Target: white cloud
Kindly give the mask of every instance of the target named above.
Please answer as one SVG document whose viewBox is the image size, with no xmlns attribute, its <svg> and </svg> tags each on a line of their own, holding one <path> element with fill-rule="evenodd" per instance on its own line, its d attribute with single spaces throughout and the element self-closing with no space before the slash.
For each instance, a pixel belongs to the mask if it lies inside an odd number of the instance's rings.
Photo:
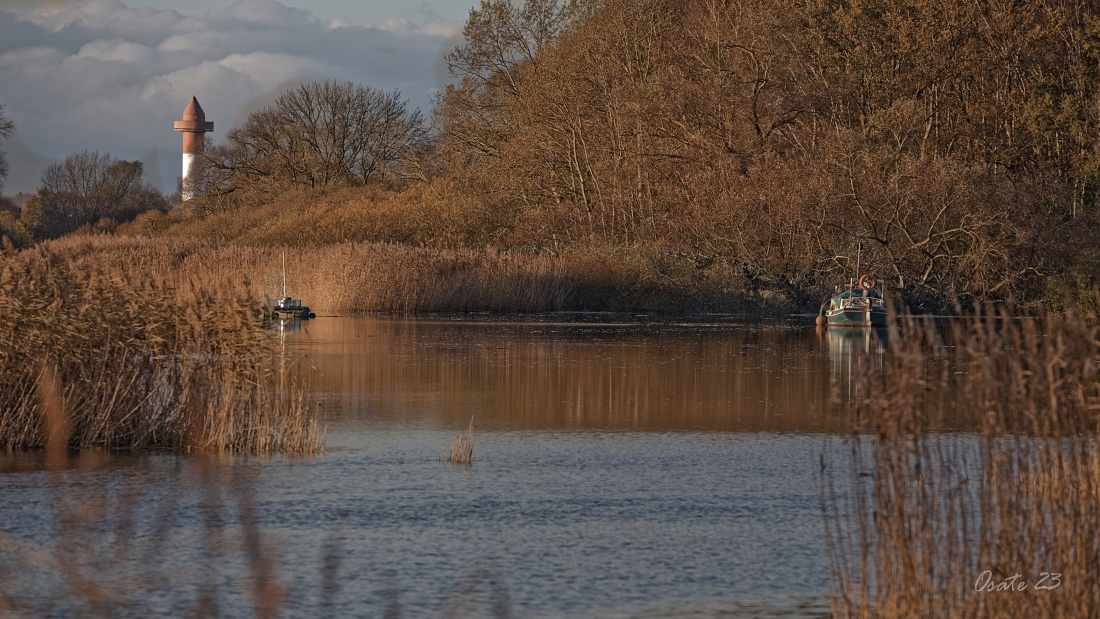
<svg viewBox="0 0 1100 619">
<path fill-rule="evenodd" d="M 220 22 L 233 19 L 250 24 L 261 24 L 280 27 L 293 28 L 305 23 L 318 23 L 316 19 L 308 11 L 289 7 L 275 0 L 249 0 L 235 3 L 227 8 L 207 12 L 206 16 L 212 20 Z"/>
<path fill-rule="evenodd" d="M 237 72 L 265 88 L 271 88 L 294 77 L 311 74 L 333 73 L 341 70 L 310 57 L 285 54 L 275 54 L 263 52 L 256 52 L 248 54 L 233 54 L 220 61 L 222 65 Z"/>
<path fill-rule="evenodd" d="M 382 28 L 354 24 L 345 19 L 323 21 L 304 10 L 286 6 L 274 0 L 244 0 L 197 17 L 180 15 L 176 11 L 129 7 L 116 0 L 93 0 L 79 4 L 44 10 L 0 12 L 0 100 L 16 124 L 23 143 L 34 152 L 56 159 L 82 149 L 95 149 L 133 160 L 156 152 L 165 184 L 175 186 L 181 138 L 171 128 L 192 95 L 197 96 L 216 128 L 213 138 L 218 139 L 241 114 L 286 85 L 310 79 L 341 79 L 385 89 L 399 88 L 412 104 L 428 112 L 431 96 L 439 88 L 438 60 L 461 23 L 431 17 L 420 25 L 396 15 Z M 28 190 L 37 184 L 37 177 L 16 178 L 14 167 L 6 191 Z"/>
<path fill-rule="evenodd" d="M 100 39 L 81 46 L 76 58 L 90 58 L 106 62 L 113 61 L 118 61 L 130 63 L 152 63 L 159 60 L 157 52 L 148 46 L 119 39 L 104 40 Z"/>
</svg>

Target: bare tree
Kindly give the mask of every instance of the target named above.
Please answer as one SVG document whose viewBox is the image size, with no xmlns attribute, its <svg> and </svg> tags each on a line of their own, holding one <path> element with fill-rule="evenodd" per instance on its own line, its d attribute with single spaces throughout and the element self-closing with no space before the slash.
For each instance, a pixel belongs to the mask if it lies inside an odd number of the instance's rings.
<svg viewBox="0 0 1100 619">
<path fill-rule="evenodd" d="M 4 105 L 0 102 L 0 139 L 5 139 L 11 136 L 14 129 L 14 122 L 4 113 Z M 10 169 L 6 156 L 6 152 L 0 149 L 0 190 L 3 190 L 4 182 Z"/>
<path fill-rule="evenodd" d="M 754 290 L 764 286 L 794 299 L 808 299 L 852 270 L 848 254 L 862 241 L 865 261 L 909 299 L 942 309 L 951 299 L 1029 302 L 1057 289 L 1068 267 L 1084 282 L 1100 281 L 1092 249 L 1100 227 L 1100 36 L 1100 2 L 973 3 L 962 0 L 885 0 L 873 12 L 861 3 L 764 0 L 485 0 L 469 14 L 463 44 L 445 58 L 455 82 L 438 98 L 434 113 L 442 154 L 458 187 L 510 218 L 508 242 L 523 246 L 565 245 L 637 248 L 689 260 L 702 271 L 745 274 Z"/>
<path fill-rule="evenodd" d="M 263 202 L 286 190 L 322 188 L 365 184 L 373 180 L 401 177 L 403 167 L 427 147 L 429 140 L 420 110 L 410 108 L 397 90 L 388 92 L 347 82 L 326 81 L 305 83 L 284 93 L 271 106 L 251 114 L 243 125 L 228 134 L 226 144 L 207 148 L 203 184 L 208 190 L 204 203 L 213 203 L 235 193 L 238 202 Z"/>
<path fill-rule="evenodd" d="M 105 218 L 117 221 L 126 221 L 149 209 L 167 209 L 167 202 L 160 193 L 143 182 L 143 164 L 139 161 L 115 160 L 108 154 L 95 151 L 82 151 L 68 156 L 64 161 L 49 165 L 41 175 L 42 186 L 24 209 L 23 218 L 30 228 L 41 237 L 56 237 Z"/>
<path fill-rule="evenodd" d="M 554 40 L 582 9 L 581 3 L 575 1 L 562 3 L 558 0 L 529 0 L 518 4 L 510 0 L 482 0 L 478 8 L 471 9 L 463 34 L 465 43 L 446 56 L 447 65 L 452 75 L 505 91 L 514 96 L 520 93 L 520 73 L 531 70 L 547 52 Z"/>
</svg>

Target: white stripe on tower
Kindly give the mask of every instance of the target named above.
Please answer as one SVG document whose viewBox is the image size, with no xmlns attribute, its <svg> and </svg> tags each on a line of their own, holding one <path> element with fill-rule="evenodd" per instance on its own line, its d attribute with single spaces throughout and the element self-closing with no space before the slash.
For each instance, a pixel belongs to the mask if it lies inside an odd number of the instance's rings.
<svg viewBox="0 0 1100 619">
<path fill-rule="evenodd" d="M 182 179 L 185 179 L 185 185 L 187 183 L 186 179 L 190 178 L 192 167 L 197 161 L 199 157 L 197 154 L 184 152 L 182 155 Z M 184 199 L 191 199 L 195 192 L 188 192 Z"/>
<path fill-rule="evenodd" d="M 196 180 L 191 177 L 200 167 L 204 133 L 213 131 L 213 122 L 206 122 L 204 112 L 196 99 L 193 95 L 180 121 L 174 121 L 174 130 L 183 133 L 182 148 L 182 167 L 181 200 L 186 201 L 192 199 L 201 191 L 201 186 L 196 186 Z"/>
</svg>

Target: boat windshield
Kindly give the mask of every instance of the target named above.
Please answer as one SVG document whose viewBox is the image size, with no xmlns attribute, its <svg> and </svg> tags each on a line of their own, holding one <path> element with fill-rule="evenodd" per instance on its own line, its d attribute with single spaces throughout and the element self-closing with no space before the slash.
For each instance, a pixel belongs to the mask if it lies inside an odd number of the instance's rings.
<svg viewBox="0 0 1100 619">
<path fill-rule="evenodd" d="M 863 297 L 862 290 L 851 291 L 847 290 L 844 290 L 833 296 L 835 299 L 839 299 L 853 297 Z M 872 298 L 881 298 L 880 293 L 876 290 L 867 291 L 867 297 Z"/>
</svg>

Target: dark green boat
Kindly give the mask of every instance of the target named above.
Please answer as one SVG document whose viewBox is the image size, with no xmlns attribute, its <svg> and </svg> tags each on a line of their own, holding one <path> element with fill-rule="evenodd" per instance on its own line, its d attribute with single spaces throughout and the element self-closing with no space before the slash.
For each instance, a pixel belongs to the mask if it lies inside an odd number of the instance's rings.
<svg viewBox="0 0 1100 619">
<path fill-rule="evenodd" d="M 316 317 L 309 307 L 302 305 L 301 299 L 293 299 L 287 295 L 286 270 L 286 260 L 284 251 L 282 258 L 283 297 L 279 299 L 270 299 L 265 315 L 268 319 L 286 322 L 296 319 L 305 320 Z"/>
<path fill-rule="evenodd" d="M 864 275 L 857 281 L 853 278 L 847 286 L 839 286 L 831 292 L 822 305 L 820 314 L 824 316 L 829 326 L 881 326 L 885 324 L 887 315 L 884 298 L 880 289 L 884 289 L 884 281 L 871 275 Z"/>
<path fill-rule="evenodd" d="M 285 297 L 281 299 L 273 299 L 269 304 L 271 318 L 283 320 L 302 319 L 307 319 L 314 318 L 315 314 L 311 312 L 309 306 L 303 306 L 300 300 Z"/>
</svg>

